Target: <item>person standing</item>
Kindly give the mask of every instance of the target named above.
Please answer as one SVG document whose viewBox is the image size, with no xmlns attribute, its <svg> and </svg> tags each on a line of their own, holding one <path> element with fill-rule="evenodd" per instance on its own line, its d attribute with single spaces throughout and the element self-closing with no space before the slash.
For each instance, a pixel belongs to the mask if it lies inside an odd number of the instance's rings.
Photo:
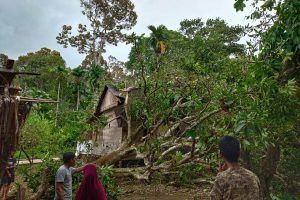
<svg viewBox="0 0 300 200">
<path fill-rule="evenodd" d="M 99 179 L 97 174 L 96 165 L 94 164 L 88 164 L 84 169 L 84 177 L 82 181 L 76 194 L 76 200 L 107 200 L 107 196 L 105 192 L 104 188 L 101 183 Z"/>
<path fill-rule="evenodd" d="M 211 200 L 261 200 L 262 198 L 260 187 L 260 182 L 257 176 L 252 172 L 242 167 L 238 164 L 238 160 L 240 155 L 240 144 L 238 140 L 233 137 L 229 136 L 225 136 L 220 139 L 219 144 L 220 155 L 224 161 L 224 164 L 220 166 L 218 174 L 216 178 L 212 189 L 210 195 Z"/>
<path fill-rule="evenodd" d="M 10 189 L 11 183 L 13 183 L 15 179 L 15 175 L 16 159 L 13 157 L 14 153 L 15 152 L 11 152 L 9 156 L 9 157 L 6 169 L 2 178 L 1 179 L 1 184 L 0 189 L 1 187 L 0 193 L 0 197 L 1 197 L 5 200 L 6 200 L 8 193 Z"/>
<path fill-rule="evenodd" d="M 83 171 L 83 170 L 85 166 L 83 166 L 78 168 L 74 168 L 75 164 L 75 154 L 71 152 L 68 152 L 63 154 L 63 163 L 64 163 L 57 171 L 55 179 L 55 196 L 54 200 L 72 200 L 72 175 L 75 173 Z"/>
</svg>

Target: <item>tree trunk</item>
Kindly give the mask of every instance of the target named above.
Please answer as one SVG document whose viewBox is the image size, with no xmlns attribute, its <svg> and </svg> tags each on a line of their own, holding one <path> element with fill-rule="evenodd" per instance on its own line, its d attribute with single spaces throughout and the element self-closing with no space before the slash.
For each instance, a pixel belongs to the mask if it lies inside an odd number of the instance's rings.
<svg viewBox="0 0 300 200">
<path fill-rule="evenodd" d="M 57 96 L 57 100 L 58 104 L 57 102 L 56 112 L 55 123 L 55 128 L 57 126 L 57 122 L 59 107 L 60 93 L 60 83 L 59 81 Z"/>
<path fill-rule="evenodd" d="M 242 165 L 256 174 L 257 174 L 260 180 L 261 188 L 261 192 L 264 198 L 269 199 L 270 199 L 270 184 L 272 179 L 276 173 L 278 164 L 279 164 L 280 158 L 280 150 L 279 145 L 269 145 L 267 149 L 266 148 L 266 153 L 261 165 L 258 166 L 253 163 L 250 152 L 246 150 L 242 150 L 241 155 Z"/>
<path fill-rule="evenodd" d="M 123 159 L 128 158 L 126 157 L 130 157 L 135 154 L 136 154 L 136 149 L 129 144 L 128 143 L 124 143 L 123 145 L 116 150 L 110 152 L 102 157 L 96 161 L 99 165 L 108 164 L 114 164 Z"/>
<path fill-rule="evenodd" d="M 125 101 L 125 105 L 124 107 L 127 120 L 127 140 L 130 140 L 132 132 L 132 124 L 131 117 L 129 111 L 130 103 L 131 99 L 129 99 L 129 92 L 127 92 Z"/>
<path fill-rule="evenodd" d="M 80 96 L 79 85 L 77 88 L 77 99 L 76 110 L 78 111 L 79 110 L 80 102 Z"/>
<path fill-rule="evenodd" d="M 251 159 L 251 155 L 249 151 L 244 149 L 241 152 L 241 158 L 243 166 L 247 169 L 252 171 L 254 170 L 253 167 L 254 167 Z"/>
<path fill-rule="evenodd" d="M 267 150 L 265 158 L 262 163 L 261 170 L 259 174 L 259 176 L 261 184 L 261 188 L 263 196 L 267 199 L 271 199 L 270 196 L 270 184 L 272 179 L 276 173 L 278 164 L 279 164 L 280 158 L 280 149 L 279 145 L 274 145 L 276 146 L 270 145 L 269 146 Z"/>
<path fill-rule="evenodd" d="M 121 178 L 128 177 L 135 178 L 137 180 L 145 180 L 147 181 L 149 177 L 145 174 L 145 168 L 141 167 L 137 168 L 114 168 L 113 171 L 113 176 L 116 177 L 123 177 Z"/>
</svg>

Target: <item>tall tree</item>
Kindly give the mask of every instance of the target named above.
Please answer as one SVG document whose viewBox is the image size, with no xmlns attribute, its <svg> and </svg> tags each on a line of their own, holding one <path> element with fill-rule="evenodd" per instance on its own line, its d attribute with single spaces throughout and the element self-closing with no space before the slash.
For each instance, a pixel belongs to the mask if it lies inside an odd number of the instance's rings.
<svg viewBox="0 0 300 200">
<path fill-rule="evenodd" d="M 244 29 L 241 25 L 232 26 L 228 25 L 225 21 L 219 18 L 214 19 L 208 19 L 203 27 L 198 30 L 194 38 L 196 43 L 203 48 L 197 48 L 196 55 L 202 60 L 207 63 L 214 60 L 218 59 L 219 55 L 217 54 L 221 54 L 225 56 L 239 56 L 245 54 L 245 45 L 239 43 L 240 39 L 244 36 Z"/>
<path fill-rule="evenodd" d="M 83 85 L 84 80 L 83 82 L 84 74 L 85 72 L 84 71 L 81 67 L 77 67 L 72 70 L 72 74 L 75 78 L 75 84 L 77 92 L 76 105 L 76 109 L 78 112 L 80 105 L 80 91 Z"/>
<path fill-rule="evenodd" d="M 58 114 L 60 109 L 59 109 L 60 107 L 63 103 L 61 99 L 62 93 L 61 83 L 63 82 L 65 78 L 68 74 L 68 69 L 67 71 L 64 67 L 59 66 L 53 70 L 55 71 L 57 75 L 56 80 L 58 82 L 57 95 L 57 101 L 58 101 L 56 109 L 55 126 L 57 126 Z"/>
<path fill-rule="evenodd" d="M 71 46 L 76 47 L 79 53 L 84 53 L 92 56 L 94 63 L 99 65 L 103 64 L 103 53 L 105 52 L 105 48 L 107 44 L 111 44 L 116 45 L 126 39 L 126 34 L 122 31 L 126 30 L 130 30 L 136 23 L 137 16 L 134 10 L 134 4 L 129 0 L 80 0 L 83 9 L 82 14 L 86 16 L 90 23 L 89 25 L 85 25 L 81 24 L 78 25 L 78 35 L 72 35 L 72 27 L 68 25 L 64 25 L 62 28 L 62 32 L 57 36 L 57 41 L 65 47 Z"/>
<path fill-rule="evenodd" d="M 147 29 L 151 30 L 150 38 L 150 42 L 151 46 L 155 52 L 155 53 L 160 54 L 164 54 L 166 51 L 166 40 L 167 38 L 165 34 L 166 27 L 162 25 L 156 27 L 152 25 L 151 25 L 147 27 L 149 28 Z"/>
</svg>

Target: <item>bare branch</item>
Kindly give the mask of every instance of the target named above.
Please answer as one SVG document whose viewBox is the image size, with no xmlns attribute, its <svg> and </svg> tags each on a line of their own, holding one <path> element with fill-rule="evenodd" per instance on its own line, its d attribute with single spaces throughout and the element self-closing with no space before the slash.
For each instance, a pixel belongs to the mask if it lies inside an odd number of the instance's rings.
<svg viewBox="0 0 300 200">
<path fill-rule="evenodd" d="M 170 153 L 175 151 L 176 150 L 180 149 L 184 147 L 189 147 L 190 145 L 190 143 L 184 143 L 182 144 L 176 144 L 176 145 L 171 147 L 162 153 L 159 159 L 159 160 L 164 158 L 164 157 Z"/>
</svg>

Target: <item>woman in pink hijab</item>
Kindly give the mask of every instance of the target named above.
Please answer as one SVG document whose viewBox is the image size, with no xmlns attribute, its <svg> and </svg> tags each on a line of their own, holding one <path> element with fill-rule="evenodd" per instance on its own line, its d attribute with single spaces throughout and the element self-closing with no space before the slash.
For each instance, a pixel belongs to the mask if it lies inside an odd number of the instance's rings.
<svg viewBox="0 0 300 200">
<path fill-rule="evenodd" d="M 88 164 L 84 169 L 84 177 L 77 192 L 76 196 L 76 200 L 107 200 L 107 197 L 104 189 L 101 183 L 98 178 L 95 164 Z"/>
</svg>

